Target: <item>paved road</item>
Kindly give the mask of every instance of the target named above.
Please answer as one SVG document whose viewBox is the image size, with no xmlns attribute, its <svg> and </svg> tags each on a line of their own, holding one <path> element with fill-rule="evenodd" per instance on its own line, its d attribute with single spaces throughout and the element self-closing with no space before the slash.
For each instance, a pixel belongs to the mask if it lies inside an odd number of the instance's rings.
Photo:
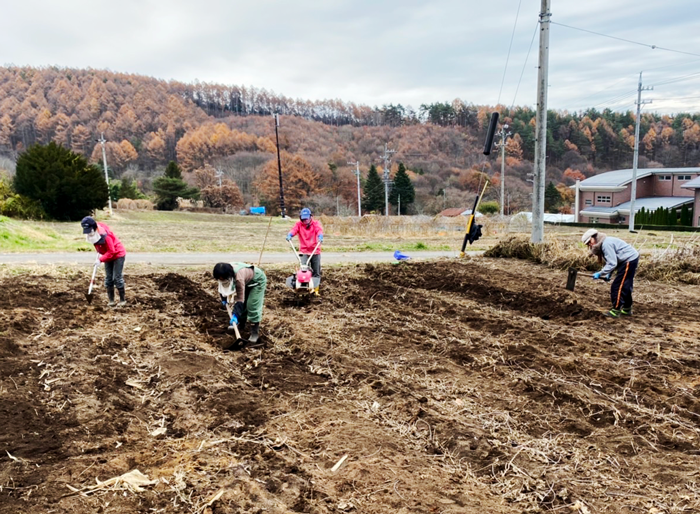
<svg viewBox="0 0 700 514">
<path fill-rule="evenodd" d="M 259 252 L 243 252 L 239 253 L 127 253 L 127 263 L 135 263 L 142 264 L 183 266 L 198 265 L 210 265 L 217 262 L 248 262 L 257 263 L 259 256 Z M 94 260 L 94 252 L 73 252 L 69 253 L 0 253 L 0 264 L 22 264 L 26 265 L 41 264 L 92 264 Z M 322 261 L 327 264 L 338 263 L 355 263 L 388 262 L 394 261 L 393 252 L 323 252 Z M 457 257 L 457 253 L 453 251 L 410 251 L 405 253 L 415 260 L 427 260 L 446 257 Z M 291 252 L 281 253 L 271 253 L 264 253 L 261 264 L 294 262 L 294 257 Z M 484 252 L 468 252 L 469 255 L 478 255 Z"/>
</svg>

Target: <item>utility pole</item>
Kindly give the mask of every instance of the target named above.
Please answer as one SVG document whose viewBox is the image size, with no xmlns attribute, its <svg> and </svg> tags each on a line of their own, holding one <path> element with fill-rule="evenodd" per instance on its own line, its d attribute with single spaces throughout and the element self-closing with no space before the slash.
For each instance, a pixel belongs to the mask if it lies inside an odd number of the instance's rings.
<svg viewBox="0 0 700 514">
<path fill-rule="evenodd" d="M 644 104 L 652 103 L 652 100 L 641 100 L 641 92 L 647 90 L 652 90 L 654 87 L 642 87 L 642 72 L 640 72 L 639 77 L 636 116 L 634 145 L 633 162 L 633 168 L 631 190 L 630 210 L 629 219 L 629 231 L 634 233 L 634 222 L 635 214 L 634 205 L 636 198 L 637 174 L 638 160 L 639 142 L 641 115 L 641 106 Z"/>
<path fill-rule="evenodd" d="M 544 238 L 544 201 L 546 166 L 547 105 L 548 68 L 550 13 L 551 0 L 541 0 L 540 27 L 539 61 L 537 91 L 536 130 L 535 153 L 533 184 L 532 222 L 531 243 L 541 243 Z"/>
<path fill-rule="evenodd" d="M 105 178 L 108 190 L 108 203 L 109 215 L 112 216 L 113 214 L 111 198 L 111 192 L 109 182 L 107 166 L 106 154 L 105 145 L 106 141 L 102 132 L 100 138 L 98 141 L 101 145 L 103 160 L 103 169 L 104 167 Z"/>
<path fill-rule="evenodd" d="M 501 217 L 503 217 L 505 213 L 504 204 L 505 206 L 505 151 L 506 141 L 507 137 L 511 135 L 511 132 L 505 132 L 509 128 L 508 124 L 504 124 L 501 129 L 500 133 L 501 165 L 501 180 L 500 197 L 501 201 L 500 212 Z"/>
<path fill-rule="evenodd" d="M 357 201 L 358 213 L 358 217 L 362 217 L 361 210 L 361 197 L 360 182 L 360 178 L 359 161 L 353 162 L 346 163 L 350 165 L 355 165 L 356 168 L 354 172 L 357 178 Z"/>
<path fill-rule="evenodd" d="M 400 216 L 400 193 L 398 196 L 398 204 L 397 215 Z"/>
<path fill-rule="evenodd" d="M 385 216 L 389 217 L 389 191 L 390 169 L 390 163 L 391 161 L 389 156 L 397 151 L 393 150 L 388 150 L 386 142 L 385 144 L 384 149 L 383 161 L 384 159 L 384 168 L 383 175 L 385 186 Z"/>
<path fill-rule="evenodd" d="M 280 153 L 279 142 L 278 130 L 279 124 L 279 115 L 275 113 L 275 128 L 276 142 L 277 152 L 278 168 L 279 178 L 280 200 L 281 217 L 284 218 L 286 217 L 286 213 L 284 201 L 283 184 Z"/>
<path fill-rule="evenodd" d="M 223 171 L 219 168 L 217 168 L 216 175 L 219 181 L 219 188 L 223 187 L 222 186 L 222 181 Z"/>
</svg>

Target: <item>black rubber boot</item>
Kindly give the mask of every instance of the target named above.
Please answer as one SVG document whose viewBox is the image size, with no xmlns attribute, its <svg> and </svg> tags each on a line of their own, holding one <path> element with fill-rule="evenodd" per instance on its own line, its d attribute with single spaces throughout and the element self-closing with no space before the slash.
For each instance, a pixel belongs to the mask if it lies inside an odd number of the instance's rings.
<svg viewBox="0 0 700 514">
<path fill-rule="evenodd" d="M 253 347 L 258 346 L 262 343 L 259 343 L 259 322 L 250 324 L 250 329 L 249 346 Z"/>
<path fill-rule="evenodd" d="M 114 287 L 107 287 L 108 303 L 109 307 L 114 307 L 115 305 L 115 294 Z"/>
<path fill-rule="evenodd" d="M 118 307 L 122 307 L 126 305 L 125 294 L 125 289 L 123 286 L 122 288 L 118 288 L 119 296 L 119 302 Z"/>
</svg>

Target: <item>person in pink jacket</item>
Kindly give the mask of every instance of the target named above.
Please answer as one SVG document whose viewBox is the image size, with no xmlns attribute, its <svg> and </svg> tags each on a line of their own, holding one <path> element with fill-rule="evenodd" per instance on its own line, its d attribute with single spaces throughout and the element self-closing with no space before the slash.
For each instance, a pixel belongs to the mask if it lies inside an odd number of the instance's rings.
<svg viewBox="0 0 700 514">
<path fill-rule="evenodd" d="M 126 253 L 124 246 L 121 242 L 108 226 L 102 223 L 98 223 L 91 217 L 87 216 L 82 219 L 81 224 L 87 241 L 93 245 L 98 253 L 98 257 L 99 261 L 105 264 L 105 286 L 107 291 L 110 308 L 115 306 L 115 286 L 119 293 L 119 300 L 118 307 L 122 307 L 126 305 L 125 294 L 125 284 L 123 276 L 123 271 Z"/>
<path fill-rule="evenodd" d="M 294 236 L 298 236 L 300 246 L 299 250 L 302 255 L 302 262 L 309 264 L 312 270 L 312 276 L 316 284 L 320 284 L 321 272 L 321 246 L 320 244 L 323 240 L 323 228 L 319 221 L 313 219 L 311 211 L 307 208 L 303 208 L 300 212 L 300 220 L 293 227 L 286 237 L 287 241 L 291 241 Z M 319 288 L 317 285 L 314 289 L 315 294 L 319 295 Z"/>
</svg>

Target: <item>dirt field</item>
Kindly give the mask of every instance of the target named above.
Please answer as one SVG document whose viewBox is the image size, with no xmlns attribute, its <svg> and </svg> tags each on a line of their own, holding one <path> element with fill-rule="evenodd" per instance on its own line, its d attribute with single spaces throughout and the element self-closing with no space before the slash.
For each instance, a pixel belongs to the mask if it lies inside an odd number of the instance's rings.
<svg viewBox="0 0 700 514">
<path fill-rule="evenodd" d="M 700 351 L 700 288 L 637 281 L 634 318 L 609 321 L 599 313 L 608 303 L 608 287 L 580 277 L 575 292 L 565 291 L 566 274 L 520 261 L 477 259 L 327 269 L 320 300 L 299 305 L 283 286 L 284 272 L 270 272 L 261 350 L 223 352 L 217 347 L 228 338 L 225 312 L 219 309 L 214 283 L 206 272 L 126 274 L 131 305 L 121 310 L 107 310 L 103 296 L 88 306 L 83 295 L 88 279 L 85 270 L 47 276 L 22 275 L 0 279 L 0 513 L 125 513 L 129 512 L 248 513 L 513 513 L 536 512 L 593 513 L 645 513 L 700 512 Z M 142 486 L 115 479 L 135 469 L 145 475 Z"/>
</svg>

